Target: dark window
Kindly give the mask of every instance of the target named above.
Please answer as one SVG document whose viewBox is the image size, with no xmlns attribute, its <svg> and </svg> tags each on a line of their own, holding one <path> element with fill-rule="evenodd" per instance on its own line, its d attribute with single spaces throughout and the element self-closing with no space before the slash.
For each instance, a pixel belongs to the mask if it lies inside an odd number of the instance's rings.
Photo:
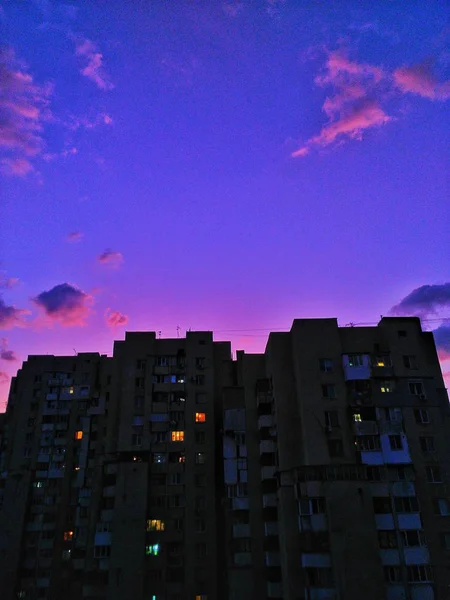
<svg viewBox="0 0 450 600">
<path fill-rule="evenodd" d="M 319 368 L 321 372 L 325 372 L 328 373 L 333 371 L 333 362 L 331 359 L 327 358 L 323 358 L 319 359 Z"/>
<path fill-rule="evenodd" d="M 324 384 L 320 387 L 322 387 L 322 394 L 324 398 L 332 399 L 336 398 L 336 392 L 335 385 L 333 384 Z"/>
<path fill-rule="evenodd" d="M 428 466 L 426 467 L 426 471 L 427 481 L 430 483 L 438 483 L 442 482 L 441 469 L 437 466 Z"/>
<path fill-rule="evenodd" d="M 405 368 L 412 369 L 417 369 L 417 363 L 416 356 L 412 355 L 403 355 L 403 364 Z"/>
<path fill-rule="evenodd" d="M 398 497 L 394 498 L 395 509 L 397 513 L 414 513 L 419 512 L 419 506 L 417 498 L 414 496 L 407 496 L 403 497 Z"/>
<path fill-rule="evenodd" d="M 421 436 L 423 437 L 419 437 L 420 446 L 423 453 L 427 454 L 430 453 L 434 453 L 435 451 L 435 447 L 434 438 L 431 436 Z"/>
<path fill-rule="evenodd" d="M 402 443 L 402 439 L 400 435 L 389 435 L 389 437 L 390 449 L 394 451 L 402 450 L 403 448 Z"/>
<path fill-rule="evenodd" d="M 421 424 L 426 424 L 430 423 L 430 417 L 427 409 L 415 409 L 414 412 L 415 419 L 416 423 Z"/>
<path fill-rule="evenodd" d="M 446 550 L 450 550 L 450 532 L 445 532 L 441 534 L 441 544 L 442 548 Z"/>
<path fill-rule="evenodd" d="M 339 423 L 339 415 L 338 411 L 325 411 L 325 426 L 331 428 L 337 428 L 340 426 Z"/>
<path fill-rule="evenodd" d="M 398 544 L 396 532 L 393 530 L 384 530 L 378 532 L 379 547 L 383 549 L 396 548 L 398 547 Z"/>
<path fill-rule="evenodd" d="M 407 337 L 407 333 L 406 330 L 398 330 L 398 336 L 399 338 L 403 338 Z"/>
<path fill-rule="evenodd" d="M 407 566 L 407 578 L 408 582 L 412 583 L 417 582 L 429 582 L 433 581 L 431 567 L 428 565 L 422 564 L 417 565 Z"/>
<path fill-rule="evenodd" d="M 400 567 L 396 566 L 385 566 L 384 569 L 384 573 L 385 581 L 392 583 L 399 582 L 401 581 L 401 572 Z"/>
<path fill-rule="evenodd" d="M 392 508 L 390 498 L 382 496 L 380 497 L 373 497 L 373 506 L 375 514 L 385 514 L 392 513 Z"/>
</svg>

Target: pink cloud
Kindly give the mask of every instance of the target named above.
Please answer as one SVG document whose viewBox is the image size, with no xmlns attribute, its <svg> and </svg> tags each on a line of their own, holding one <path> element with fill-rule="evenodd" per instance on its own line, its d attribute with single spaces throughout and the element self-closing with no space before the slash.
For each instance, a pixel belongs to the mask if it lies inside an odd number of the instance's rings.
<svg viewBox="0 0 450 600">
<path fill-rule="evenodd" d="M 402 92 L 415 94 L 433 100 L 445 100 L 450 98 L 450 80 L 439 82 L 433 72 L 433 60 L 427 60 L 418 64 L 407 67 L 401 67 L 395 70 L 393 74 L 395 83 Z"/>
<path fill-rule="evenodd" d="M 67 235 L 66 240 L 67 241 L 71 243 L 77 243 L 77 242 L 81 241 L 84 236 L 84 234 L 83 233 L 79 231 L 74 231 L 76 232 L 72 232 Z"/>
<path fill-rule="evenodd" d="M 105 321 L 108 326 L 113 327 L 122 326 L 127 324 L 129 319 L 128 316 L 123 314 L 118 311 L 111 311 L 109 308 L 105 313 Z"/>
<path fill-rule="evenodd" d="M 4 384 L 9 382 L 10 378 L 8 374 L 0 371 L 0 384 Z"/>
<path fill-rule="evenodd" d="M 2 161 L 4 171 L 12 175 L 24 176 L 33 169 L 29 159 L 41 153 L 45 144 L 42 133 L 43 129 L 43 123 L 50 118 L 49 105 L 49 100 L 52 90 L 51 86 L 37 84 L 16 57 L 13 49 L 0 48 L 0 87 L 2 91 L 0 98 L 0 112 L 2 116 L 0 122 L 0 148 L 13 155 Z"/>
<path fill-rule="evenodd" d="M 4 275 L 0 273 L 0 289 L 11 289 L 17 285 L 20 281 L 19 278 L 11 277 L 7 277 Z"/>
<path fill-rule="evenodd" d="M 42 292 L 36 297 L 32 299 L 36 306 L 43 310 L 45 316 L 51 322 L 59 323 L 64 326 L 84 326 L 90 313 L 90 306 L 92 302 L 92 297 L 72 285 L 67 283 L 63 283 L 58 285 L 47 291 Z"/>
<path fill-rule="evenodd" d="M 105 113 L 98 113 L 95 117 L 89 116 L 80 116 L 70 115 L 68 121 L 66 125 L 70 130 L 75 131 L 82 127 L 86 129 L 91 129 L 95 128 L 100 125 L 111 125 L 113 122 L 113 118 L 109 114 Z"/>
<path fill-rule="evenodd" d="M 29 314 L 29 311 L 24 309 L 19 309 L 11 305 L 6 305 L 2 298 L 0 298 L 0 330 L 4 330 L 11 329 L 15 327 L 22 327 L 26 325 L 25 316 Z"/>
<path fill-rule="evenodd" d="M 329 119 L 328 123 L 323 126 L 319 134 L 312 137 L 290 155 L 294 157 L 305 157 L 313 147 L 324 147 L 334 143 L 338 139 L 352 139 L 361 140 L 365 130 L 381 126 L 390 121 L 391 117 L 387 115 L 380 103 L 381 91 L 381 84 L 385 77 L 384 71 L 379 67 L 350 60 L 345 52 L 339 50 L 328 53 L 325 65 L 324 72 L 316 77 L 315 84 L 332 88 L 332 93 L 325 99 L 322 109 Z"/>
<path fill-rule="evenodd" d="M 110 90 L 114 88 L 114 86 L 109 79 L 109 77 L 105 71 L 103 64 L 103 55 L 99 52 L 95 43 L 88 39 L 84 38 L 75 39 L 75 54 L 86 59 L 88 64 L 79 72 L 83 75 L 95 83 L 99 89 L 106 90 Z"/>
<path fill-rule="evenodd" d="M 115 268 L 119 267 L 123 262 L 123 256 L 120 252 L 114 251 L 110 249 L 107 249 L 97 257 L 98 262 L 103 265 L 109 266 Z"/>
</svg>

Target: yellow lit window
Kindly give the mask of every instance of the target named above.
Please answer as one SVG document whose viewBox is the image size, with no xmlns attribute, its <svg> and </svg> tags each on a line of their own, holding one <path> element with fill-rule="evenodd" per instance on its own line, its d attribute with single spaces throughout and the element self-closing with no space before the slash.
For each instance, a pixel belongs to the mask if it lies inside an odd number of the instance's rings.
<svg viewBox="0 0 450 600">
<path fill-rule="evenodd" d="M 202 412 L 196 412 L 195 415 L 195 422 L 202 423 L 206 421 L 206 413 Z"/>
<path fill-rule="evenodd" d="M 65 531 L 63 535 L 63 540 L 66 541 L 71 541 L 73 537 L 73 531 Z"/>
<path fill-rule="evenodd" d="M 83 436 L 83 432 L 81 431 L 76 431 L 75 434 L 75 439 L 77 440 L 81 440 Z"/>
<path fill-rule="evenodd" d="M 353 420 L 356 422 L 360 422 L 362 421 L 361 416 L 360 414 L 354 414 L 353 416 Z"/>
<path fill-rule="evenodd" d="M 150 519 L 152 520 L 147 520 L 147 531 L 164 531 L 165 529 L 165 522 L 159 519 Z"/>
<path fill-rule="evenodd" d="M 182 441 L 184 441 L 184 431 L 172 431 L 171 434 L 171 441 L 177 442 Z"/>
<path fill-rule="evenodd" d="M 72 395 L 73 393 L 74 395 L 74 388 L 72 387 L 70 387 L 68 391 L 70 392 L 68 393 Z"/>
<path fill-rule="evenodd" d="M 80 467 L 79 466 L 75 466 L 74 469 L 75 471 L 79 471 L 80 469 Z"/>
</svg>

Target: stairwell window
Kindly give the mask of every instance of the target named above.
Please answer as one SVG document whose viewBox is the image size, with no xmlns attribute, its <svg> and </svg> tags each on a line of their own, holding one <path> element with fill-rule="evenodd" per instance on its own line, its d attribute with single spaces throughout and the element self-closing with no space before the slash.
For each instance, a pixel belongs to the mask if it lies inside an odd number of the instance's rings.
<svg viewBox="0 0 450 600">
<path fill-rule="evenodd" d="M 327 358 L 323 358 L 319 359 L 319 369 L 320 371 L 325 373 L 329 373 L 333 371 L 333 362 L 331 359 Z"/>
</svg>

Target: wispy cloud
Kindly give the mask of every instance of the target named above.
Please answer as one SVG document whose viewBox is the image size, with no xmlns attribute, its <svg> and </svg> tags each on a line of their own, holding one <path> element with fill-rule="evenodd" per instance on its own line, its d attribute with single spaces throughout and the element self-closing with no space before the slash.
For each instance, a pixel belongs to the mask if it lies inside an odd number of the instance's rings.
<svg viewBox="0 0 450 600">
<path fill-rule="evenodd" d="M 0 300 L 0 330 L 4 330 L 11 329 L 15 327 L 22 327 L 26 325 L 25 316 L 29 314 L 29 311 L 24 309 L 19 309 L 12 305 L 7 305 L 1 297 Z"/>
<path fill-rule="evenodd" d="M 292 153 L 292 157 L 299 157 L 306 156 L 313 147 L 324 147 L 334 143 L 337 139 L 354 139 L 361 140 L 365 130 L 381 126 L 388 122 L 391 118 L 383 109 L 378 98 L 379 94 L 379 87 L 384 75 L 383 70 L 375 66 L 350 60 L 343 50 L 328 53 L 323 73 L 316 77 L 315 82 L 319 86 L 332 88 L 332 94 L 325 99 L 322 109 L 329 119 L 328 123 L 322 128 L 319 134 L 312 137 L 308 140 L 297 150 Z"/>
<path fill-rule="evenodd" d="M 10 350 L 7 349 L 8 343 L 8 339 L 3 337 L 0 341 L 0 359 L 9 362 L 14 362 L 18 360 L 17 356 L 15 355 L 14 351 Z"/>
<path fill-rule="evenodd" d="M 119 267 L 124 261 L 123 256 L 120 252 L 114 251 L 110 249 L 106 249 L 105 251 L 100 254 L 97 258 L 98 262 L 103 265 L 108 266 L 115 268 Z"/>
<path fill-rule="evenodd" d="M 80 37 L 74 37 L 75 47 L 75 54 L 85 60 L 87 63 L 80 71 L 82 75 L 83 75 L 95 83 L 100 90 L 110 90 L 114 88 L 109 76 L 105 70 L 103 63 L 103 54 L 98 49 L 96 44 L 92 41 L 86 38 Z"/>
<path fill-rule="evenodd" d="M 0 384 L 4 384 L 9 382 L 10 378 L 8 374 L 4 372 L 0 371 Z"/>
<path fill-rule="evenodd" d="M 434 74 L 433 69 L 435 63 L 434 59 L 428 59 L 418 64 L 407 67 L 405 66 L 394 71 L 393 76 L 396 84 L 402 92 L 415 94 L 433 100 L 438 100 L 442 101 L 450 98 L 450 80 L 440 82 Z"/>
<path fill-rule="evenodd" d="M 49 290 L 41 292 L 39 295 L 32 299 L 36 306 L 43 310 L 45 316 L 51 323 L 55 322 L 65 326 L 84 326 L 90 313 L 90 306 L 92 303 L 92 297 L 69 283 L 64 283 L 55 286 Z"/>
<path fill-rule="evenodd" d="M 24 64 L 18 60 L 12 48 L 0 47 L 0 148 L 7 156 L 1 160 L 3 171 L 18 176 L 24 176 L 33 171 L 32 158 L 40 154 L 45 146 L 43 135 L 43 123 L 50 118 L 49 101 L 53 88 L 49 85 L 41 85 L 36 83 Z"/>
<path fill-rule="evenodd" d="M 406 296 L 397 304 L 391 309 L 390 314 L 395 315 L 412 315 L 424 318 L 438 314 L 438 310 L 443 308 L 450 307 L 450 282 L 442 284 L 423 285 L 415 289 Z"/>
<path fill-rule="evenodd" d="M 16 286 L 20 282 L 19 278 L 13 277 L 8 277 L 4 274 L 0 272 L 0 289 L 11 289 Z"/>
<path fill-rule="evenodd" d="M 108 113 L 101 112 L 94 116 L 82 116 L 70 115 L 66 123 L 67 128 L 73 131 L 75 131 L 81 128 L 88 129 L 92 129 L 100 125 L 110 125 L 113 123 L 113 119 Z"/>
<path fill-rule="evenodd" d="M 127 324 L 129 319 L 127 315 L 123 314 L 118 311 L 111 311 L 109 308 L 105 313 L 105 319 L 106 323 L 109 327 L 113 327 L 122 326 Z"/>
<path fill-rule="evenodd" d="M 84 236 L 84 234 L 80 231 L 76 231 L 69 233 L 66 238 L 66 241 L 72 243 L 76 243 L 81 241 Z"/>
</svg>

